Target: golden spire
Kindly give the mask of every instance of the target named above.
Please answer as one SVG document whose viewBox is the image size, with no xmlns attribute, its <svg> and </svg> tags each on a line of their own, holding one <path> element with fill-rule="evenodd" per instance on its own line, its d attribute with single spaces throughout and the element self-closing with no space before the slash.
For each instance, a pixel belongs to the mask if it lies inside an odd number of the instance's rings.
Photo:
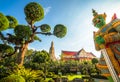
<svg viewBox="0 0 120 82">
<path fill-rule="evenodd" d="M 51 60 L 56 61 L 55 53 L 54 44 L 52 40 L 51 44 L 51 48 L 50 46 L 49 52 Z"/>
</svg>

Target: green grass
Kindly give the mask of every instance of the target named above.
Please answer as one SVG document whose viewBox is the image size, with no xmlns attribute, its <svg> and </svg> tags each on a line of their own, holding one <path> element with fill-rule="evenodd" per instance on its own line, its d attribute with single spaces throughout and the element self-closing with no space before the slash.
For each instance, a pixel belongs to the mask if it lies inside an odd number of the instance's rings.
<svg viewBox="0 0 120 82">
<path fill-rule="evenodd" d="M 67 76 L 61 76 L 64 78 L 68 78 L 69 81 L 71 81 L 76 78 L 82 78 L 82 75 L 69 75 Z"/>
<path fill-rule="evenodd" d="M 108 78 L 110 82 L 114 82 L 111 76 L 108 77 Z"/>
<path fill-rule="evenodd" d="M 82 76 L 83 75 L 67 75 L 65 76 L 61 76 L 61 78 L 68 78 L 68 81 L 71 81 L 76 78 L 80 78 L 81 80 Z M 45 82 L 46 81 L 48 81 L 53 78 L 46 78 Z"/>
</svg>

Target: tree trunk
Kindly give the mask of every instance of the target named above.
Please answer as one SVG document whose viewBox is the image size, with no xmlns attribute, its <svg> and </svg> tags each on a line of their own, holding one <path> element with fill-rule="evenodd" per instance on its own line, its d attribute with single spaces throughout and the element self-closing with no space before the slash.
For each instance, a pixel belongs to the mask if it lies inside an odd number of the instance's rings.
<svg viewBox="0 0 120 82">
<path fill-rule="evenodd" d="M 28 48 L 28 43 L 25 43 L 20 50 L 17 57 L 16 62 L 18 65 L 18 66 L 22 66 L 24 62 L 24 57 L 26 52 Z"/>
</svg>

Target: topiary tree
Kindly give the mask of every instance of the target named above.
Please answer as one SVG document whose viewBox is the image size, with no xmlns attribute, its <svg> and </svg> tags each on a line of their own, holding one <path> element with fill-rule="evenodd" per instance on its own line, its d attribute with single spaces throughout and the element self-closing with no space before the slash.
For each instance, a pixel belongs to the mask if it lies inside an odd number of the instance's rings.
<svg viewBox="0 0 120 82">
<path fill-rule="evenodd" d="M 9 22 L 7 18 L 6 19 L 6 15 L 5 17 L 1 12 L 0 15 L 0 31 L 6 30 L 8 28 L 9 24 Z"/>
<path fill-rule="evenodd" d="M 97 58 L 93 58 L 92 60 L 92 64 L 94 64 L 98 63 L 98 59 Z"/>
<path fill-rule="evenodd" d="M 8 15 L 9 16 L 6 16 L 9 22 L 9 28 L 14 28 L 18 25 L 18 21 L 13 17 Z"/>
<path fill-rule="evenodd" d="M 15 54 L 15 53 L 18 49 L 19 51 L 18 55 L 16 59 L 16 63 L 20 66 L 24 65 L 23 64 L 25 54 L 28 48 L 29 43 L 31 43 L 35 41 L 36 40 L 41 41 L 41 40 L 37 35 L 37 34 L 46 35 L 54 35 L 59 38 L 63 38 L 66 34 L 67 30 L 65 26 L 61 24 L 56 25 L 53 32 L 54 33 L 50 32 L 51 28 L 48 24 L 44 24 L 39 26 L 35 26 L 35 22 L 37 22 L 43 19 L 44 17 L 44 11 L 41 5 L 35 2 L 31 2 L 25 6 L 24 11 L 26 18 L 25 18 L 28 24 L 29 25 L 22 25 L 18 24 L 17 20 L 14 17 L 10 16 L 4 16 L 1 12 L 0 15 L 0 38 L 2 41 L 0 48 L 0 52 L 4 52 L 5 51 L 3 47 L 3 50 L 2 47 L 9 46 L 9 47 L 5 48 L 5 49 L 10 52 L 8 52 L 2 53 L 0 57 L 4 58 L 8 56 L 10 56 L 14 54 Z M 10 28 L 13 28 L 14 30 L 14 34 L 7 33 L 7 36 L 3 35 L 2 31 Z M 10 44 L 14 45 L 12 48 L 11 46 L 10 48 Z M 40 31 L 37 30 L 40 29 Z"/>
<path fill-rule="evenodd" d="M 32 62 L 36 63 L 43 64 L 44 78 L 45 80 L 46 76 L 46 73 L 48 69 L 47 68 L 47 64 L 50 60 L 50 56 L 49 55 L 46 51 L 42 50 L 40 53 L 40 51 L 36 52 L 34 58 L 33 56 L 33 61 Z"/>
</svg>

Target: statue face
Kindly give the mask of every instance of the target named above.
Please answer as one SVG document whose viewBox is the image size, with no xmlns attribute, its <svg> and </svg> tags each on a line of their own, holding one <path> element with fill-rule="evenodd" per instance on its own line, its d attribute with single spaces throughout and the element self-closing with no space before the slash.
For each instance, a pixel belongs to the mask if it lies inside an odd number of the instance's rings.
<svg viewBox="0 0 120 82">
<path fill-rule="evenodd" d="M 93 20 L 93 23 L 95 27 L 100 28 L 105 25 L 105 19 L 101 16 L 99 16 Z"/>
</svg>

